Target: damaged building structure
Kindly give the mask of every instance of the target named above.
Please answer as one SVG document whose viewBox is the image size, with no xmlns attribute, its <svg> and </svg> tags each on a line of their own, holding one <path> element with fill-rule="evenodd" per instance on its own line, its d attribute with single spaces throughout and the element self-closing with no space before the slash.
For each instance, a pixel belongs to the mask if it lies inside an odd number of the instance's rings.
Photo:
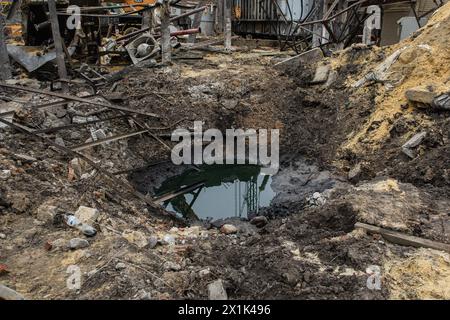
<svg viewBox="0 0 450 320">
<path fill-rule="evenodd" d="M 232 32 L 245 38 L 275 39 L 282 49 L 293 49 L 298 53 L 317 47 L 328 49 L 342 49 L 354 43 L 360 43 L 382 45 L 391 45 L 409 36 L 416 30 L 425 24 L 430 14 L 444 3 L 443 0 L 398 1 L 394 0 L 363 0 L 357 1 L 335 0 L 235 0 L 231 1 L 174 1 L 171 5 L 171 19 L 172 47 L 178 46 L 176 38 L 188 34 L 202 33 L 207 36 L 218 36 L 226 30 L 226 19 L 224 13 L 231 11 Z M 69 1 L 55 1 L 58 18 L 59 31 L 63 42 L 63 48 L 66 55 L 92 63 L 110 61 L 112 57 L 129 56 L 134 63 L 154 57 L 161 46 L 157 40 L 160 21 L 158 1 L 154 0 L 141 2 L 125 1 L 106 2 L 91 0 L 87 1 L 79 0 Z M 56 53 L 52 47 L 53 37 L 50 18 L 45 0 L 21 0 L 11 2 L 5 20 L 10 35 L 21 38 L 24 44 L 9 44 L 7 50 L 12 59 L 18 62 L 30 73 L 55 58 Z M 190 36 L 190 43 L 196 37 Z M 78 27 L 74 23 L 81 23 Z M 144 33 L 142 29 L 149 31 Z"/>
</svg>

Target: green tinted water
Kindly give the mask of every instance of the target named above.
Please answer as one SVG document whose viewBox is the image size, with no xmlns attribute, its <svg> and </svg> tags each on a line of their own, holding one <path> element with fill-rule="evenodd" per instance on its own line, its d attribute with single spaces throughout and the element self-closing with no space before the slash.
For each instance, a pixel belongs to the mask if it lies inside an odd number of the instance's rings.
<svg viewBox="0 0 450 320">
<path fill-rule="evenodd" d="M 184 188 L 187 192 L 162 202 L 165 209 L 191 220 L 206 219 L 214 220 L 234 217 L 247 218 L 251 215 L 256 214 L 260 208 L 268 206 L 276 194 L 271 187 L 272 177 L 261 174 L 259 166 L 243 165 L 205 165 L 200 167 L 200 171 L 194 170 L 189 170 L 177 176 L 171 177 L 164 181 L 160 188 L 156 190 L 155 196 L 163 200 L 168 195 L 177 193 Z"/>
</svg>

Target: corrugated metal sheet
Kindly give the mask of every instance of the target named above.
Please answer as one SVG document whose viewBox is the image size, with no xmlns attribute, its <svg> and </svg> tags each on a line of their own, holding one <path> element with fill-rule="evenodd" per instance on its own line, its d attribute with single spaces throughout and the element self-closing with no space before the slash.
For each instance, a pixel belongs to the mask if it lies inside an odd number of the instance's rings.
<svg viewBox="0 0 450 320">
<path fill-rule="evenodd" d="M 296 21 L 306 16 L 313 0 L 252 0 L 233 0 L 233 7 L 234 17 L 233 32 L 240 34 L 251 34 L 274 37 L 278 33 L 283 34 L 289 29 L 292 21 Z"/>
<path fill-rule="evenodd" d="M 248 35 L 249 34 L 261 36 L 276 36 L 279 23 L 279 18 L 275 4 L 270 0 L 234 0 L 233 3 L 234 18 L 233 27 L 233 31 L 238 34 Z"/>
<path fill-rule="evenodd" d="M 287 20 L 293 20 L 297 21 L 306 15 L 310 7 L 310 3 L 313 0 L 278 0 L 274 1 L 270 0 L 234 0 L 234 4 L 235 12 L 241 12 L 239 20 L 256 21 L 277 20 L 284 14 Z"/>
<path fill-rule="evenodd" d="M 264 1 L 256 0 L 234 0 L 234 9 L 235 15 L 238 20 L 245 21 L 259 21 L 276 20 L 276 11 L 274 6 L 271 0 L 262 0 Z"/>
</svg>

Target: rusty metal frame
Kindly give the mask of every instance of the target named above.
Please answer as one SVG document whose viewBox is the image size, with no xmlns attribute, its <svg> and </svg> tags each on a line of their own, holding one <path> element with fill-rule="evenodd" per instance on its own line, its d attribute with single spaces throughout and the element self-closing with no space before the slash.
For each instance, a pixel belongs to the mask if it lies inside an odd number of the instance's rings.
<svg viewBox="0 0 450 320">
<path fill-rule="evenodd" d="M 333 14 L 333 12 L 337 7 L 339 3 L 339 0 L 334 0 L 325 13 L 322 19 L 309 21 L 304 21 L 296 26 L 296 27 L 312 34 L 314 34 L 320 38 L 325 39 L 321 34 L 318 34 L 309 28 L 314 25 L 320 24 L 326 29 L 329 35 L 329 38 L 326 43 L 322 43 L 319 47 L 327 46 L 344 42 L 344 47 L 349 45 L 361 25 L 370 15 L 364 14 L 360 17 L 358 10 L 360 7 L 371 0 L 360 0 Z M 334 20 L 349 12 L 350 10 L 351 14 L 343 22 L 343 26 L 339 33 L 336 33 L 333 29 L 331 25 Z M 358 26 L 351 29 L 352 22 L 356 22 Z"/>
<path fill-rule="evenodd" d="M 310 10 L 305 17 L 302 16 L 299 21 L 295 22 L 293 18 L 290 6 L 287 7 L 291 15 L 290 20 L 289 20 L 279 6 L 276 0 L 271 0 L 272 3 L 279 16 L 286 22 L 290 22 L 296 27 L 288 29 L 288 34 L 281 36 L 279 28 L 276 31 L 277 38 L 280 44 L 281 51 L 287 48 L 292 48 L 298 53 L 301 51 L 298 46 L 305 43 L 309 44 L 308 40 L 310 36 L 314 35 L 324 39 L 322 35 L 315 32 L 309 28 L 313 25 L 321 24 L 326 29 L 329 34 L 330 39 L 326 39 L 328 42 L 321 45 L 329 45 L 338 43 L 348 38 L 353 39 L 355 34 L 344 35 L 347 29 L 351 32 L 357 32 L 357 27 L 350 31 L 350 26 L 352 21 L 354 22 L 355 16 L 359 27 L 363 23 L 368 16 L 364 15 L 359 19 L 358 18 L 357 8 L 371 0 L 361 0 L 354 3 L 334 14 L 332 13 L 337 7 L 339 3 L 339 0 L 334 0 L 327 10 L 322 19 L 318 20 L 306 21 L 315 13 L 317 13 L 317 7 L 315 3 L 320 0 L 316 0 Z M 332 21 L 351 10 L 352 13 L 344 22 L 344 27 L 338 35 L 333 29 L 331 25 Z M 278 17 L 277 20 L 274 20 L 275 27 L 280 25 Z M 304 34 L 299 36 L 298 32 L 299 30 L 303 30 Z M 311 34 L 308 36 L 305 34 Z"/>
</svg>

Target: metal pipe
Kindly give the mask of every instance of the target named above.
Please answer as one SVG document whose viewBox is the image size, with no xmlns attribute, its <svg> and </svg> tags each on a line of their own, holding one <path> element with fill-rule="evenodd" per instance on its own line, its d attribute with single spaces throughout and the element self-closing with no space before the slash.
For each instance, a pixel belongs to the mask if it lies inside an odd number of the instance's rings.
<svg viewBox="0 0 450 320">
<path fill-rule="evenodd" d="M 200 28 L 195 28 L 191 29 L 181 30 L 175 31 L 170 33 L 170 36 L 173 37 L 185 35 L 196 34 L 201 33 L 201 28 L 199 27 Z M 153 36 L 156 38 L 161 37 L 161 34 L 160 34 Z"/>
<path fill-rule="evenodd" d="M 208 7 L 207 6 L 203 6 L 203 7 L 198 8 L 175 17 L 171 18 L 169 22 L 173 22 L 185 17 L 187 17 L 196 13 L 204 10 Z M 119 41 L 127 39 L 150 30 L 150 28 L 146 28 L 133 32 L 130 33 L 121 37 L 117 38 L 116 41 Z M 160 28 L 158 27 L 154 29 L 156 30 L 154 31 L 160 31 Z"/>
<path fill-rule="evenodd" d="M 176 31 L 169 34 L 172 36 L 178 36 L 194 34 L 201 33 L 201 28 L 199 27 L 197 28 L 189 29 Z"/>
</svg>

